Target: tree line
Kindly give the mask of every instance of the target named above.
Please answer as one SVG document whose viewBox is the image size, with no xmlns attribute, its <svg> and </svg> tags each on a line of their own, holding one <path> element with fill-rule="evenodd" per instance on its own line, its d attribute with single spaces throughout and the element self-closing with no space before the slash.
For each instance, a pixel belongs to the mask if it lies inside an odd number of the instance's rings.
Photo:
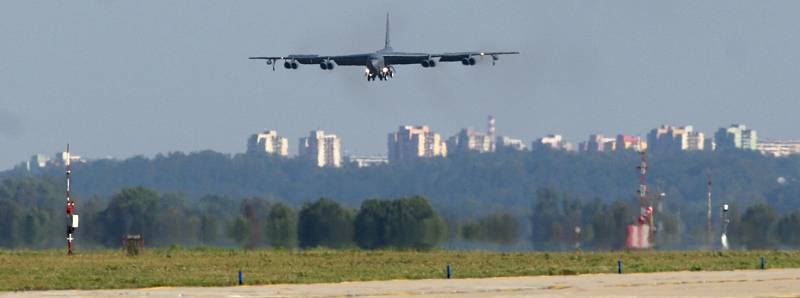
<svg viewBox="0 0 800 298">
<path fill-rule="evenodd" d="M 374 199 L 366 200 L 359 209 L 350 209 L 331 199 L 323 198 L 303 204 L 297 209 L 286 203 L 253 197 L 236 200 L 226 196 L 206 195 L 193 205 L 182 194 L 168 193 L 164 194 L 142 187 L 123 188 L 108 199 L 96 197 L 78 202 L 78 213 L 81 217 L 81 226 L 75 236 L 86 246 L 120 247 L 125 235 L 142 235 L 147 246 L 164 246 L 174 244 L 236 246 L 247 248 L 271 247 L 287 249 L 321 247 L 339 248 L 358 247 L 366 249 L 390 248 L 431 249 L 440 244 L 446 237 L 446 224 L 425 198 L 416 196 L 391 200 Z M 57 247 L 63 244 L 66 220 L 54 179 L 44 180 L 26 178 L 4 180 L 0 189 L 0 233 L 8 236 L 0 239 L 0 248 L 34 248 Z"/>
<path fill-rule="evenodd" d="M 298 204 L 260 197 L 235 198 L 222 195 L 207 195 L 195 200 L 179 193 L 161 193 L 145 187 L 123 188 L 109 197 L 78 198 L 78 212 L 81 216 L 81 226 L 77 234 L 80 245 L 87 247 L 118 247 L 122 245 L 122 237 L 129 234 L 143 234 L 147 246 L 188 245 L 205 245 L 252 248 L 269 247 L 287 249 L 322 247 L 341 248 L 358 247 L 363 249 L 402 248 L 424 250 L 439 247 L 457 247 L 458 243 L 489 244 L 494 248 L 542 250 L 615 250 L 624 248 L 627 224 L 634 223 L 639 211 L 636 199 L 607 201 L 599 198 L 588 199 L 553 187 L 540 187 L 528 201 L 528 207 L 523 210 L 504 209 L 468 217 L 451 217 L 440 212 L 423 196 L 411 196 L 394 199 L 364 199 L 358 208 L 351 208 L 337 200 L 323 198 Z M 0 248 L 46 248 L 63 246 L 66 220 L 64 213 L 63 181 L 55 178 L 16 177 L 4 179 L 0 185 L 0 235 Z M 729 222 L 723 227 L 722 217 L 715 218 L 712 236 L 716 244 L 724 227 L 733 249 L 800 248 L 800 210 L 778 210 L 766 201 L 746 206 L 733 203 L 727 216 Z M 706 210 L 665 208 L 656 212 L 656 244 L 660 249 L 705 248 L 707 236 L 705 221 L 694 223 L 683 219 L 687 214 L 702 213 Z"/>
<path fill-rule="evenodd" d="M 207 194 L 225 195 L 238 198 L 259 196 L 297 206 L 303 202 L 322 197 L 330 197 L 350 206 L 358 206 L 366 198 L 393 198 L 419 195 L 428 198 L 433 206 L 448 218 L 466 219 L 487 216 L 493 213 L 511 210 L 517 217 L 530 208 L 530 201 L 542 187 L 566 191 L 584 200 L 599 198 L 605 203 L 631 199 L 638 188 L 638 172 L 639 156 L 633 151 L 582 153 L 543 150 L 531 152 L 506 151 L 488 154 L 474 153 L 455 153 L 446 157 L 364 168 L 348 164 L 341 168 L 319 168 L 301 159 L 290 159 L 260 154 L 224 154 L 211 151 L 188 153 L 175 152 L 148 158 L 139 156 L 122 160 L 99 160 L 73 164 L 73 187 L 78 195 L 109 197 L 122 188 L 139 185 L 164 193 L 182 193 L 193 203 Z M 649 155 L 648 182 L 653 193 L 665 193 L 670 209 L 682 211 L 681 216 L 692 225 L 704 221 L 703 212 L 687 212 L 704 208 L 707 179 L 712 177 L 715 206 L 727 203 L 745 207 L 760 202 L 769 204 L 778 210 L 800 209 L 800 155 L 782 158 L 764 156 L 756 152 L 730 151 L 726 152 L 680 152 Z M 29 176 L 42 177 L 63 175 L 63 166 L 51 166 L 28 171 L 24 166 L 0 173 L 0 178 Z"/>
</svg>

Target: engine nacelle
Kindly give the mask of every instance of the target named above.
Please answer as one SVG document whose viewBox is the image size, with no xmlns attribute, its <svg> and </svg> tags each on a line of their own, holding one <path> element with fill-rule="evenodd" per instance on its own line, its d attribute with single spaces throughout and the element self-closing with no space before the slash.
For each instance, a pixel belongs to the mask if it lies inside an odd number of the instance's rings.
<svg viewBox="0 0 800 298">
<path fill-rule="evenodd" d="M 325 60 L 321 62 L 320 63 L 320 68 L 324 70 L 331 70 L 334 68 L 335 64 L 330 60 Z"/>
</svg>

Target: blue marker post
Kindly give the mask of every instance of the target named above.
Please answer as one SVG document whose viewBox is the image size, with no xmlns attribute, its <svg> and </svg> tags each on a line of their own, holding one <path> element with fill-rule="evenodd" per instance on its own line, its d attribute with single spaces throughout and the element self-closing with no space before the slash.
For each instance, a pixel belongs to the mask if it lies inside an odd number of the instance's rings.
<svg viewBox="0 0 800 298">
<path fill-rule="evenodd" d="M 239 270 L 238 275 L 238 283 L 239 285 L 243 285 L 244 283 L 244 275 L 242 270 Z"/>
<path fill-rule="evenodd" d="M 761 256 L 760 259 L 760 268 L 761 270 L 765 270 L 766 265 L 766 261 L 764 256 Z"/>
<path fill-rule="evenodd" d="M 618 274 L 622 274 L 623 272 L 623 261 L 620 259 L 619 258 L 617 263 L 618 267 Z"/>
<path fill-rule="evenodd" d="M 446 271 L 446 273 L 447 279 L 451 279 L 452 273 L 452 269 L 450 264 L 447 264 Z"/>
</svg>

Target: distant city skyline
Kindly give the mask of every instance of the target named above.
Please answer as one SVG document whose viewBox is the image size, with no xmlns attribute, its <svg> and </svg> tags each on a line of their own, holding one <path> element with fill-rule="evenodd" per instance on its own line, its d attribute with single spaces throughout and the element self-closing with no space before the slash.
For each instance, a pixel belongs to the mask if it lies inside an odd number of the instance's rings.
<svg viewBox="0 0 800 298">
<path fill-rule="evenodd" d="M 288 14 L 296 3 L 251 1 L 223 2 L 184 1 L 88 2 L 51 2 L 11 1 L 0 3 L 0 38 L 6 43 L 0 68 L 0 170 L 8 169 L 36 153 L 53 154 L 71 143 L 74 151 L 87 158 L 149 156 L 173 151 L 194 152 L 208 149 L 226 153 L 245 152 L 243 139 L 263 128 L 275 129 L 290 140 L 290 146 L 314 128 L 334 132 L 343 140 L 345 153 L 360 155 L 386 154 L 386 133 L 404 124 L 426 124 L 446 138 L 466 127 L 484 128 L 486 115 L 496 116 L 497 135 L 530 141 L 548 134 L 559 134 L 575 145 L 591 134 L 626 134 L 642 136 L 662 124 L 690 125 L 709 136 L 735 122 L 758 130 L 758 139 L 800 140 L 796 117 L 800 107 L 800 42 L 793 37 L 800 27 L 796 17 L 800 2 L 674 1 L 506 1 L 495 3 L 480 1 L 354 1 L 306 3 L 320 9 Z M 368 84 L 359 73 L 306 67 L 290 72 L 272 72 L 270 67 L 247 60 L 251 56 L 278 53 L 321 52 L 335 54 L 379 49 L 382 45 L 385 12 L 392 12 L 392 46 L 406 50 L 449 51 L 455 49 L 516 49 L 522 54 L 503 58 L 492 68 L 490 61 L 468 68 L 447 64 L 432 69 L 412 66 L 398 67 L 396 81 Z"/>
<path fill-rule="evenodd" d="M 390 163 L 402 163 L 428 158 L 445 158 L 452 154 L 468 152 L 489 153 L 512 150 L 523 151 L 559 150 L 585 153 L 589 152 L 644 151 L 655 153 L 690 151 L 727 151 L 732 150 L 757 151 L 762 154 L 777 157 L 800 154 L 800 140 L 758 139 L 756 130 L 740 123 L 718 128 L 715 133 L 706 138 L 703 132 L 695 131 L 692 125 L 679 126 L 666 123 L 652 129 L 644 136 L 632 135 L 619 132 L 614 135 L 590 134 L 587 140 L 579 142 L 577 147 L 561 134 L 550 134 L 531 140 L 529 147 L 525 140 L 496 134 L 496 119 L 489 115 L 485 132 L 466 127 L 448 138 L 434 131 L 430 126 L 409 124 L 399 126 L 397 130 L 389 133 L 386 151 L 381 154 L 363 155 L 344 152 L 344 141 L 338 136 L 319 129 L 313 130 L 306 136 L 299 139 L 296 155 L 287 154 L 291 150 L 286 137 L 281 136 L 277 130 L 267 129 L 252 134 L 246 139 L 244 151 L 232 153 L 262 154 L 280 157 L 305 159 L 320 167 L 339 167 L 348 162 L 355 163 L 359 168 Z M 21 164 L 28 169 L 45 167 L 53 163 L 57 165 L 63 163 L 65 153 L 60 151 L 52 158 L 43 153 L 36 153 Z M 72 159 L 80 163 L 102 158 L 83 158 L 73 153 Z"/>
</svg>

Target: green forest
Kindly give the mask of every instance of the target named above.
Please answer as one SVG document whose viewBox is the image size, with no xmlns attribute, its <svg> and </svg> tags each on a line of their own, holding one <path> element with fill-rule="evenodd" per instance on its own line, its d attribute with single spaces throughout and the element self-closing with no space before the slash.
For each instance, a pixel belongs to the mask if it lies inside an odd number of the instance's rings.
<svg viewBox="0 0 800 298">
<path fill-rule="evenodd" d="M 624 248 L 626 226 L 634 222 L 639 211 L 637 198 L 639 157 L 635 152 L 579 153 L 552 151 L 453 154 L 445 158 L 365 168 L 347 165 L 342 168 L 318 168 L 301 160 L 242 154 L 232 155 L 207 151 L 189 154 L 173 153 L 152 158 L 136 157 L 123 160 L 98 160 L 73 165 L 73 190 L 82 224 L 76 236 L 81 247 L 120 247 L 125 234 L 143 234 L 147 246 L 191 245 L 293 248 L 325 247 L 394 248 L 424 249 L 437 248 L 519 250 L 611 250 Z M 648 181 L 652 195 L 661 198 L 656 217 L 656 244 L 661 249 L 707 248 L 706 189 L 708 178 L 712 178 L 713 236 L 717 240 L 722 230 L 721 204 L 730 204 L 728 234 L 733 249 L 778 248 L 800 248 L 800 202 L 800 157 L 774 158 L 751 152 L 687 152 L 649 156 Z M 54 166 L 29 172 L 22 166 L 0 174 L 0 234 L 0 248 L 47 248 L 63 246 L 65 225 L 63 168 Z"/>
</svg>

